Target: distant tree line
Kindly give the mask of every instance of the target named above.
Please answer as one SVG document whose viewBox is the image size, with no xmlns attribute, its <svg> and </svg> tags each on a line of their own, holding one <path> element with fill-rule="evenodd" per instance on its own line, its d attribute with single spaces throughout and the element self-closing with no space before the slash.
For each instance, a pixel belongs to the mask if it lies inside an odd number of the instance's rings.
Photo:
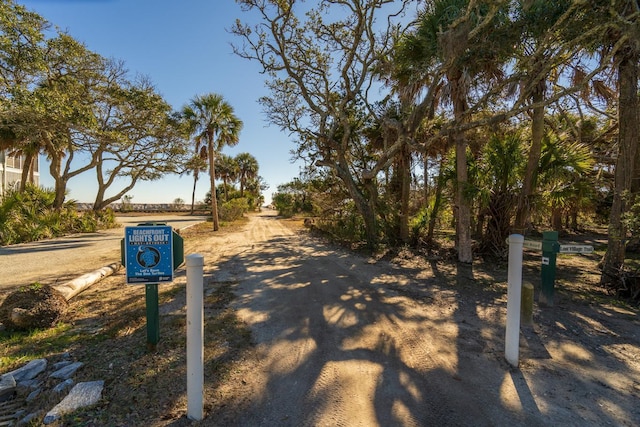
<svg viewBox="0 0 640 427">
<path fill-rule="evenodd" d="M 433 0 L 428 2 L 373 0 L 320 1 L 312 7 L 294 2 L 239 0 L 248 23 L 238 20 L 231 30 L 239 39 L 234 52 L 263 66 L 271 94 L 261 99 L 270 122 L 297 136 L 297 156 L 308 165 L 299 178 L 278 188 L 273 201 L 280 210 L 312 212 L 326 230 L 374 248 L 382 244 L 431 244 L 437 227 L 454 227 L 458 261 L 470 264 L 475 254 L 504 254 L 506 237 L 513 232 L 529 234 L 536 224 L 562 231 L 580 228 L 586 221 L 601 221 L 608 225 L 608 248 L 602 262 L 603 271 L 617 272 L 624 268 L 626 248 L 637 227 L 640 162 L 638 123 L 638 71 L 640 47 L 640 10 L 637 0 Z M 603 284 L 616 275 L 602 274 Z"/>
</svg>

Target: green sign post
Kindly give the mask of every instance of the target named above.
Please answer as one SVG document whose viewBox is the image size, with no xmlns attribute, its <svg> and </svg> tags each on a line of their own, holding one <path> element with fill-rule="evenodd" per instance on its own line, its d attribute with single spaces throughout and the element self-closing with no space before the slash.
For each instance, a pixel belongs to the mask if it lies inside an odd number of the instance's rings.
<svg viewBox="0 0 640 427">
<path fill-rule="evenodd" d="M 543 231 L 542 251 L 541 274 L 541 291 L 539 297 L 539 303 L 549 306 L 553 306 L 554 288 L 556 272 L 556 258 L 559 251 L 558 235 L 558 231 Z"/>
<path fill-rule="evenodd" d="M 142 223 L 135 227 L 125 227 L 125 237 L 121 242 L 121 260 L 126 269 L 127 283 L 145 284 L 146 317 L 147 323 L 147 347 L 149 351 L 155 351 L 160 336 L 159 327 L 159 307 L 158 284 L 173 281 L 173 271 L 184 262 L 183 239 L 168 226 L 164 223 Z"/>
<path fill-rule="evenodd" d="M 554 297 L 556 270 L 556 261 L 558 253 L 569 254 L 585 254 L 592 253 L 594 249 L 591 245 L 566 244 L 562 245 L 558 242 L 558 231 L 544 231 L 542 241 L 528 240 L 524 240 L 523 247 L 525 249 L 542 251 L 541 270 L 541 284 L 539 297 L 539 301 L 542 305 L 553 306 L 554 302 Z"/>
</svg>

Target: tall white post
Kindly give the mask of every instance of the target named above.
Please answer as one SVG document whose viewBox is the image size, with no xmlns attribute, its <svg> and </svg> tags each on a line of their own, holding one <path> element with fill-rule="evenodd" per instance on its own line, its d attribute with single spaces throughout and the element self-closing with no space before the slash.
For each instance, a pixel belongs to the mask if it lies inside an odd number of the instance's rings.
<svg viewBox="0 0 640 427">
<path fill-rule="evenodd" d="M 203 300 L 203 273 L 204 259 L 202 255 L 196 254 L 186 256 L 187 287 L 186 291 L 187 301 L 187 418 L 194 420 L 203 420 L 203 415 L 204 377 L 203 358 L 204 317 Z"/>
<path fill-rule="evenodd" d="M 524 236 L 517 234 L 509 235 L 508 283 L 506 332 L 505 343 L 505 358 L 510 365 L 517 367 L 519 363 L 520 310 L 522 289 L 522 259 Z"/>
</svg>

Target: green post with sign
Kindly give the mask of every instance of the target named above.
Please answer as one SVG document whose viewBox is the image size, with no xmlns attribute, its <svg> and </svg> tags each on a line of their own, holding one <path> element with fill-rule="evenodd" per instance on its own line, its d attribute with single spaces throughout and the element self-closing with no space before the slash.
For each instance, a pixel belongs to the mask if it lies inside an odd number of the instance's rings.
<svg viewBox="0 0 640 427">
<path fill-rule="evenodd" d="M 127 283 L 134 284 L 145 284 L 145 291 L 147 326 L 147 347 L 149 351 L 155 351 L 159 338 L 159 307 L 158 284 L 173 281 L 173 271 L 184 262 L 183 239 L 168 226 L 164 223 L 144 223 L 134 227 L 125 227 L 125 237 L 121 242 L 121 252 L 122 264 L 126 267 Z"/>
<path fill-rule="evenodd" d="M 534 250 L 538 251 L 542 250 L 541 271 L 541 283 L 539 297 L 539 301 L 542 305 L 553 306 L 556 271 L 556 259 L 558 253 L 565 254 L 588 254 L 593 253 L 594 249 L 592 245 L 572 244 L 558 244 L 558 231 L 544 231 L 542 241 L 530 240 L 524 240 L 523 245 L 524 249 Z M 505 241 L 509 245 L 509 238 Z"/>
<path fill-rule="evenodd" d="M 159 317 L 159 307 L 158 284 L 147 283 L 145 287 L 146 318 L 147 322 L 147 349 L 150 351 L 155 351 L 160 338 Z"/>
<path fill-rule="evenodd" d="M 560 248 L 558 241 L 558 231 L 543 231 L 542 252 L 541 279 L 541 291 L 539 297 L 539 302 L 549 307 L 553 306 L 554 290 L 556 271 L 556 258 Z"/>
</svg>

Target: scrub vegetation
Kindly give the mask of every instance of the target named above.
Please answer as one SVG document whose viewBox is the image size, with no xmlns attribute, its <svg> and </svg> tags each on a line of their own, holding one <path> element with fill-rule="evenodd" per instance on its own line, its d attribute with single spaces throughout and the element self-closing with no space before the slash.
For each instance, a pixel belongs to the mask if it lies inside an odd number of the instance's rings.
<svg viewBox="0 0 640 427">
<path fill-rule="evenodd" d="M 56 209 L 54 205 L 55 194 L 52 190 L 41 189 L 28 184 L 23 191 L 10 191 L 0 202 L 0 245 L 6 245 L 47 239 L 77 233 L 94 232 L 100 229 L 111 228 L 117 226 L 114 213 L 109 209 L 97 211 L 79 212 L 73 201 L 66 202 L 60 209 Z"/>
</svg>

